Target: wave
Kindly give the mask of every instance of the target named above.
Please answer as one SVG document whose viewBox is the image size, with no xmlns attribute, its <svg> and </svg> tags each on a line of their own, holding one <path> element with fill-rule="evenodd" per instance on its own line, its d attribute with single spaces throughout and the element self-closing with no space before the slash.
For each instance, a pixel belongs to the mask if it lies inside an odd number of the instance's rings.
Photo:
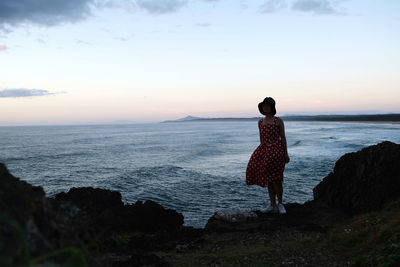
<svg viewBox="0 0 400 267">
<path fill-rule="evenodd" d="M 293 147 L 300 145 L 302 143 L 299 139 L 298 141 L 296 141 L 292 144 L 288 146 Z"/>
<path fill-rule="evenodd" d="M 357 151 L 367 146 L 364 145 L 351 143 L 347 144 L 346 144 L 342 147 L 348 148 L 352 150 Z"/>
<path fill-rule="evenodd" d="M 70 153 L 63 153 L 59 154 L 43 155 L 28 156 L 14 157 L 10 157 L 2 158 L 0 159 L 1 161 L 7 163 L 5 164 L 10 163 L 14 161 L 28 161 L 32 160 L 41 161 L 52 159 L 58 159 L 73 158 L 83 156 L 87 156 L 91 154 L 92 153 L 86 152 L 72 152 Z"/>
</svg>

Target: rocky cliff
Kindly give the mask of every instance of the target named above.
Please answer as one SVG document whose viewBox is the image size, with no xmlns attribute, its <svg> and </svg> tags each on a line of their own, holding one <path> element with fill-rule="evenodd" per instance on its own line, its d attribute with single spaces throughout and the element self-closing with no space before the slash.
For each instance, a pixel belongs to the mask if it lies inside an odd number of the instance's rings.
<svg viewBox="0 0 400 267">
<path fill-rule="evenodd" d="M 399 197 L 400 195 L 400 145 L 389 142 L 383 142 L 379 144 L 367 147 L 357 152 L 347 154 L 343 156 L 336 162 L 333 172 L 323 179 L 313 190 L 315 200 L 321 200 L 332 206 L 344 211 L 349 214 L 353 215 L 359 213 L 373 211 L 382 208 L 384 204 Z"/>
<path fill-rule="evenodd" d="M 183 215 L 174 210 L 166 209 L 153 201 L 137 202 L 133 204 L 124 204 L 121 200 L 121 196 L 119 192 L 96 188 L 72 188 L 66 193 L 61 193 L 52 198 L 46 198 L 42 188 L 33 186 L 11 175 L 4 164 L 0 164 L 0 244 L 2 251 L 0 258 L 0 266 L 6 266 L 35 264 L 42 261 L 47 260 L 53 263 L 63 263 L 68 259 L 78 261 L 78 265 L 88 265 L 100 266 L 124 263 L 128 266 L 151 263 L 165 265 L 158 257 L 147 252 L 171 246 L 178 240 L 198 235 L 199 230 L 188 227 L 183 227 Z M 121 252 L 119 247 L 123 242 L 126 249 L 130 248 L 128 260 L 112 256 L 117 252 Z M 88 245 L 97 245 L 95 250 L 89 249 Z M 127 241 L 125 236 L 136 236 Z M 76 248 L 64 250 L 70 247 Z"/>
</svg>

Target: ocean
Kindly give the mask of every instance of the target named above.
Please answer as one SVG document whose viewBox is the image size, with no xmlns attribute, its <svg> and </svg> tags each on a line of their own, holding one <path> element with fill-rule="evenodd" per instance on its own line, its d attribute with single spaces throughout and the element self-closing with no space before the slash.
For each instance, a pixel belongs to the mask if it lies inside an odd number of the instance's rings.
<svg viewBox="0 0 400 267">
<path fill-rule="evenodd" d="M 0 162 L 5 163 L 12 174 L 34 185 L 41 185 L 48 196 L 67 191 L 72 187 L 84 187 L 88 186 L 121 191 L 123 201 L 127 203 L 150 199 L 168 208 L 174 209 L 184 214 L 186 226 L 203 227 L 216 210 L 230 208 L 253 210 L 265 207 L 268 202 L 267 189 L 256 186 L 246 186 L 245 181 L 246 166 L 251 155 L 259 144 L 257 120 L 253 121 L 210 121 L 175 123 L 156 123 L 121 125 L 51 126 L 0 127 Z M 303 203 L 313 198 L 312 189 L 327 175 L 332 171 L 335 163 L 343 154 L 357 151 L 365 147 L 386 140 L 400 144 L 400 124 L 385 124 L 329 122 L 297 122 L 289 121 L 285 123 L 289 155 L 292 161 L 285 166 L 283 203 L 295 202 Z"/>
</svg>

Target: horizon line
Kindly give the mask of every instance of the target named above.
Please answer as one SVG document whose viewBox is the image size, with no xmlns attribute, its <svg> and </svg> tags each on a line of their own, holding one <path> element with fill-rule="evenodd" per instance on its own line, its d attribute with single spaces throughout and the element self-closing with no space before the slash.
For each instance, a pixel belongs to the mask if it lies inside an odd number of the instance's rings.
<svg viewBox="0 0 400 267">
<path fill-rule="evenodd" d="M 251 117 L 200 117 L 188 115 L 185 117 L 174 119 L 158 121 L 145 121 L 141 122 L 137 121 L 121 120 L 106 121 L 102 122 L 62 123 L 26 124 L 0 124 L 0 127 L 40 127 L 63 126 L 89 126 L 120 125 L 145 124 L 151 124 L 169 122 L 182 122 L 204 120 L 224 120 L 222 119 L 233 120 L 237 119 L 240 120 L 250 120 L 264 117 L 260 113 L 260 115 Z M 291 118 L 300 117 L 304 118 L 329 117 L 355 117 L 359 116 L 363 117 L 384 116 L 392 115 L 393 116 L 400 116 L 400 112 L 389 112 L 387 113 L 372 113 L 364 114 L 360 113 L 350 114 L 340 114 L 336 113 L 326 114 L 285 114 L 278 116 L 281 117 Z M 336 122 L 331 120 L 330 120 L 326 122 Z M 185 119 L 191 117 L 194 119 Z M 346 122 L 353 122 L 347 120 Z M 380 122 L 378 119 L 376 122 Z"/>
</svg>

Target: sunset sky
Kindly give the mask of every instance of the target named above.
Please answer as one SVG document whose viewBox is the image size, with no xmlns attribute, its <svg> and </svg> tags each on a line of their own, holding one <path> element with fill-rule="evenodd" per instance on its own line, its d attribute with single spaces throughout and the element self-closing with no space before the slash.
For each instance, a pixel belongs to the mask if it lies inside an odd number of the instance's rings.
<svg viewBox="0 0 400 267">
<path fill-rule="evenodd" d="M 267 96 L 272 96 L 277 102 L 278 115 L 297 114 L 352 114 L 400 112 L 400 0 L 260 0 L 68 0 L 0 0 L 0 125 L 83 124 L 87 123 L 140 122 L 154 122 L 184 117 L 188 115 L 204 117 L 249 117 L 260 116 L 256 105 Z"/>
</svg>

